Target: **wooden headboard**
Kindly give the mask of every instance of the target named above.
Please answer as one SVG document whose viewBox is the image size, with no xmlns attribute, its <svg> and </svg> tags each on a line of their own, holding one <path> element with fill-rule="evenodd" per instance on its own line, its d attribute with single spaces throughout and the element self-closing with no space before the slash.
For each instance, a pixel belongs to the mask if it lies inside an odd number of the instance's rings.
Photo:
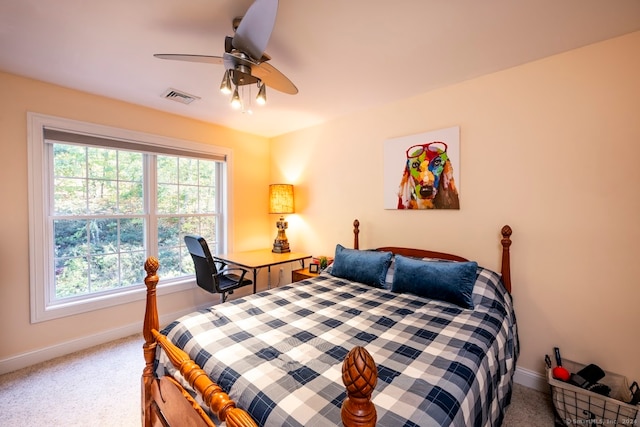
<svg viewBox="0 0 640 427">
<path fill-rule="evenodd" d="M 430 258 L 462 262 L 469 261 L 468 259 L 460 256 L 441 252 L 411 248 L 407 248 L 390 246 L 376 248 L 375 250 L 380 251 L 392 252 L 394 254 L 417 258 Z M 504 285 L 508 292 L 511 293 L 510 257 L 509 251 L 512 242 L 510 238 L 512 233 L 511 227 L 506 225 L 501 228 L 502 239 L 501 240 L 502 249 L 501 272 Z M 359 249 L 359 229 L 360 223 L 356 218 L 353 223 L 354 243 L 353 245 L 354 249 Z"/>
</svg>

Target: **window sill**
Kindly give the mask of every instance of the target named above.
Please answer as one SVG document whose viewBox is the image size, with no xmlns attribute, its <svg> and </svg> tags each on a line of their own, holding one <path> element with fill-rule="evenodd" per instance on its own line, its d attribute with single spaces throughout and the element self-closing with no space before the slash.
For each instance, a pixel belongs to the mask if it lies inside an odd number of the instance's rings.
<svg viewBox="0 0 640 427">
<path fill-rule="evenodd" d="M 43 310 L 32 310 L 31 323 L 37 323 L 80 314 L 138 301 L 143 301 L 146 297 L 146 288 L 143 284 L 139 286 L 133 287 L 129 291 L 96 296 L 92 298 L 87 298 L 77 301 L 64 302 L 49 306 Z M 184 291 L 196 288 L 194 277 L 187 278 L 164 284 L 158 284 L 157 289 L 157 295 L 161 296 Z"/>
</svg>

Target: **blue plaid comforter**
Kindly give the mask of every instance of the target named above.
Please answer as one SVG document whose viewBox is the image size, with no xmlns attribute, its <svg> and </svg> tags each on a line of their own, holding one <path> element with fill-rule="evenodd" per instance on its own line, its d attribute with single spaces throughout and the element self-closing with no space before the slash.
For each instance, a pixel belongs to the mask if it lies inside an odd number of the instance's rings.
<svg viewBox="0 0 640 427">
<path fill-rule="evenodd" d="M 323 426 L 341 425 L 340 408 L 346 394 L 341 378 L 342 361 L 349 350 L 358 345 L 366 347 L 378 366 L 379 378 L 373 397 L 378 416 L 377 426 L 499 426 L 511 396 L 512 379 L 519 350 L 516 323 L 511 297 L 505 290 L 498 274 L 479 267 L 473 296 L 475 309 L 467 310 L 448 303 L 389 291 L 343 280 L 324 273 L 318 277 L 225 303 L 183 317 L 167 326 L 163 332 L 174 343 L 185 350 L 196 363 L 262 426 Z M 158 350 L 157 373 L 176 373 L 162 352 Z"/>
</svg>

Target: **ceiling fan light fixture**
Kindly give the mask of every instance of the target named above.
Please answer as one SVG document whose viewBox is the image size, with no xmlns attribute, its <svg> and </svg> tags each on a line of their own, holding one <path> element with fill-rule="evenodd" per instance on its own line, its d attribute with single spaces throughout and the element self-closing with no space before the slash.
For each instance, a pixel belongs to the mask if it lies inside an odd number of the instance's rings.
<svg viewBox="0 0 640 427">
<path fill-rule="evenodd" d="M 258 93 L 256 97 L 256 100 L 257 104 L 261 105 L 265 105 L 267 100 L 266 95 L 266 85 L 260 81 L 259 80 L 257 84 L 258 86 Z"/>
<path fill-rule="evenodd" d="M 231 100 L 231 104 L 232 108 L 236 109 L 240 109 L 242 105 L 242 103 L 238 92 L 238 88 L 236 87 L 233 93 L 232 99 Z"/>
<path fill-rule="evenodd" d="M 230 70 L 225 70 L 222 81 L 220 86 L 220 90 L 223 94 L 227 95 L 232 93 L 231 79 L 230 76 Z"/>
</svg>

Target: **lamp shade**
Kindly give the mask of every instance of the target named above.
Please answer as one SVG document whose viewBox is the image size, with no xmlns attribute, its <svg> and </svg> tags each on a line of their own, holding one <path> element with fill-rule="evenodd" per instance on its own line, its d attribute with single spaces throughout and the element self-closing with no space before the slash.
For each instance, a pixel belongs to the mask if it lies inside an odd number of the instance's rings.
<svg viewBox="0 0 640 427">
<path fill-rule="evenodd" d="M 269 186 L 269 214 L 289 214 L 294 213 L 294 200 L 293 185 L 289 184 L 273 184 Z"/>
</svg>

